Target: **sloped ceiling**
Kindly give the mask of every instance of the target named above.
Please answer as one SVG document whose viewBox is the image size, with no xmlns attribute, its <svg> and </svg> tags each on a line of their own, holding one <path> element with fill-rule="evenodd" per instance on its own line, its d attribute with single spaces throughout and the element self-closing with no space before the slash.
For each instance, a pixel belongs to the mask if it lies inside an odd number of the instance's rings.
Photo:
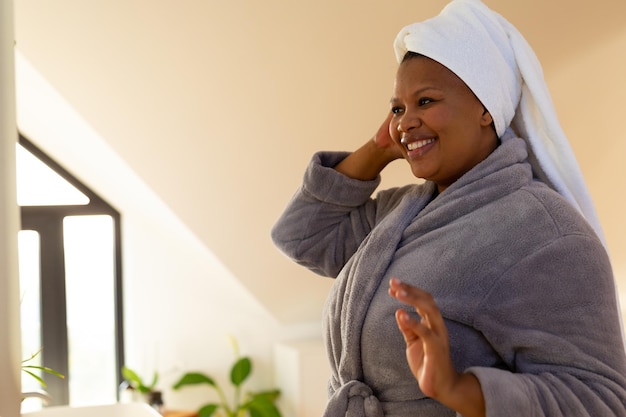
<svg viewBox="0 0 626 417">
<path fill-rule="evenodd" d="M 269 236 L 271 226 L 298 185 L 310 155 L 318 149 L 352 150 L 372 135 L 387 109 L 395 68 L 391 44 L 396 33 L 403 25 L 438 14 L 446 0 L 396 0 L 392 2 L 368 0 L 228 0 L 15 0 L 16 45 L 24 56 L 224 263 L 280 322 L 289 323 L 318 320 L 331 281 L 298 268 L 274 249 Z M 484 0 L 487 4 L 508 18 L 522 31 L 535 49 L 549 77 L 575 57 L 598 46 L 625 27 L 626 2 L 622 0 L 573 1 L 569 0 Z M 385 185 L 413 181 L 403 165 L 395 165 L 385 177 Z"/>
</svg>

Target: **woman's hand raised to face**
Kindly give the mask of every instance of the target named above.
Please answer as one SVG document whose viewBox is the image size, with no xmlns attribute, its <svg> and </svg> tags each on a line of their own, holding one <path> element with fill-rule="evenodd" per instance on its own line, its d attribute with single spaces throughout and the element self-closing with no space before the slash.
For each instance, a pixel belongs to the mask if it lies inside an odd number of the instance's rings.
<svg viewBox="0 0 626 417">
<path fill-rule="evenodd" d="M 379 128 L 376 134 L 362 146 L 347 157 L 337 165 L 334 169 L 349 177 L 361 180 L 374 180 L 390 162 L 403 157 L 401 149 L 392 139 L 389 133 L 389 126 L 393 114 L 390 112 Z"/>
<path fill-rule="evenodd" d="M 372 139 L 377 146 L 383 150 L 389 159 L 389 162 L 396 159 L 403 158 L 404 156 L 399 145 L 394 142 L 390 134 L 390 123 L 394 113 L 390 112 L 387 116 Z"/>
<path fill-rule="evenodd" d="M 420 289 L 402 282 L 396 278 L 391 278 L 390 283 L 389 294 L 401 302 L 414 307 L 420 318 L 413 317 L 405 309 L 397 309 L 396 314 L 396 321 L 406 343 L 406 355 L 409 366 L 423 393 L 467 417 L 485 416 L 484 398 L 478 380 L 471 374 L 457 372 L 453 365 L 450 354 L 449 339 L 447 329 L 439 308 L 430 294 Z"/>
</svg>

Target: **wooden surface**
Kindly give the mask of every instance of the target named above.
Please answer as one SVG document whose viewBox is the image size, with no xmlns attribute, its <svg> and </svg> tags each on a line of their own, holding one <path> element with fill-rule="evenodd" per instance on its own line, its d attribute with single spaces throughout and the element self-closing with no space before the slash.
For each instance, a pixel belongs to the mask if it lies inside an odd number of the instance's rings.
<svg viewBox="0 0 626 417">
<path fill-rule="evenodd" d="M 197 417 L 197 412 L 191 411 L 170 410 L 168 410 L 162 415 L 165 417 Z"/>
</svg>

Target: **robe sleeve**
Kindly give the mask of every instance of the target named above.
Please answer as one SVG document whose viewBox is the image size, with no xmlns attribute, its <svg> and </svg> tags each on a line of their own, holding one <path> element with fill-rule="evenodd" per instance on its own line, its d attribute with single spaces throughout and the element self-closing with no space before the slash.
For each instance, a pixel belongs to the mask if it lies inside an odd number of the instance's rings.
<svg viewBox="0 0 626 417">
<path fill-rule="evenodd" d="M 501 369 L 478 367 L 467 369 L 479 379 L 486 400 L 487 417 L 509 416 L 564 417 L 626 416 L 626 361 L 610 263 L 603 247 L 598 241 L 588 236 L 571 234 L 564 236 L 531 253 L 505 273 L 482 301 L 475 323 L 502 357 L 510 369 Z"/>
<path fill-rule="evenodd" d="M 408 192 L 419 185 L 410 185 L 379 191 L 372 197 L 381 181 L 380 176 L 370 181 L 352 179 L 332 169 L 349 154 L 344 152 L 318 152 L 312 159 L 305 172 L 303 182 L 272 229 L 271 236 L 274 243 L 280 250 L 296 262 L 323 276 L 336 277 L 340 271 L 377 223 L 394 209 Z"/>
<path fill-rule="evenodd" d="M 274 243 L 280 250 L 296 262 L 321 275 L 335 277 L 348 260 L 356 251 L 359 245 L 375 224 L 376 201 L 370 197 L 380 182 L 380 178 L 370 181 L 363 181 L 352 179 L 334 170 L 333 167 L 346 157 L 347 153 L 320 152 L 315 154 L 307 168 L 301 185 L 272 229 L 271 236 Z"/>
</svg>

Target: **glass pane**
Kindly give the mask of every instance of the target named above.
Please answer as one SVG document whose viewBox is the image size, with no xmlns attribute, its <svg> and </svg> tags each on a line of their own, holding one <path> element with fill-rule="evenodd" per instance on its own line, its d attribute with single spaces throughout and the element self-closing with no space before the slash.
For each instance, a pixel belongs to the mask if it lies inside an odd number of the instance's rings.
<svg viewBox="0 0 626 417">
<path fill-rule="evenodd" d="M 23 230 L 18 233 L 19 274 L 21 299 L 20 303 L 21 317 L 22 357 L 25 360 L 35 355 L 35 357 L 23 363 L 23 365 L 41 366 L 41 357 L 38 353 L 42 347 L 41 342 L 40 278 L 40 238 L 37 232 L 29 230 Z M 40 391 L 42 388 L 39 382 L 32 376 L 23 371 L 22 376 L 22 392 Z M 28 398 L 22 404 L 22 412 L 37 410 L 42 407 L 41 399 L 35 398 Z M 28 370 L 41 377 L 41 371 L 27 368 Z"/>
<path fill-rule="evenodd" d="M 28 151 L 18 144 L 16 157 L 17 179 L 17 201 L 20 206 L 65 205 L 85 205 L 89 203 L 89 198 L 77 189 L 44 163 Z"/>
<path fill-rule="evenodd" d="M 116 377 L 114 283 L 114 238 L 113 219 L 109 216 L 69 216 L 64 219 L 64 235 L 69 356 L 69 391 L 70 405 L 76 406 L 111 403 L 116 402 Z"/>
</svg>

